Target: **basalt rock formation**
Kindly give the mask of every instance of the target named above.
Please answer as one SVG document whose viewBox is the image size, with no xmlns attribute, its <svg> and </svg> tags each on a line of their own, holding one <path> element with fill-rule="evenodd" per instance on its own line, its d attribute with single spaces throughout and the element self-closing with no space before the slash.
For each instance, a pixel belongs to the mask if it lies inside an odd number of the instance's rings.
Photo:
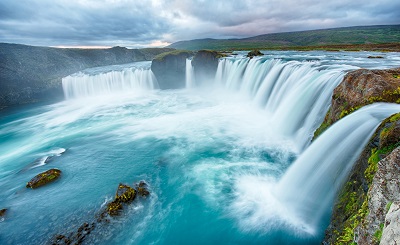
<svg viewBox="0 0 400 245">
<path fill-rule="evenodd" d="M 196 83 L 201 84 L 208 83 L 206 82 L 211 81 L 214 79 L 218 66 L 218 62 L 219 58 L 224 57 L 225 55 L 216 51 L 206 50 L 200 50 L 195 54 L 191 63 L 194 69 L 194 72 Z"/>
<path fill-rule="evenodd" d="M 66 76 L 87 68 L 110 65 L 129 63 L 139 61 L 151 60 L 155 56 L 161 53 L 173 50 L 168 48 L 158 49 L 129 49 L 121 47 L 116 47 L 108 49 L 67 49 L 44 47 L 38 47 L 15 44 L 0 43 L 0 108 L 6 107 L 12 105 L 22 104 L 55 99 L 59 100 L 63 98 L 63 92 L 61 84 L 61 79 Z"/>
<path fill-rule="evenodd" d="M 393 208 L 392 216 L 388 217 L 389 203 L 400 201 L 400 179 L 399 175 L 400 145 L 400 112 L 383 121 L 374 134 L 358 159 L 353 168 L 347 182 L 343 187 L 334 207 L 331 222 L 325 233 L 324 244 L 379 244 L 385 230 L 385 239 L 390 239 L 399 235 L 392 228 L 399 226 L 398 221 L 393 221 L 393 216 L 398 215 L 397 211 Z M 340 85 L 335 89 L 332 99 L 331 109 L 326 116 L 324 122 L 316 132 L 315 137 L 335 122 L 341 118 L 365 105 L 377 102 L 385 102 L 400 103 L 400 79 L 396 78 L 400 72 L 400 68 L 388 70 L 369 70 L 361 69 L 348 73 Z"/>
<path fill-rule="evenodd" d="M 160 89 L 176 89 L 185 87 L 185 77 L 186 63 L 186 59 L 194 55 L 191 51 L 178 50 L 174 50 L 174 51 L 163 53 L 157 56 L 152 60 L 151 69 L 155 76 L 158 82 Z"/>
</svg>

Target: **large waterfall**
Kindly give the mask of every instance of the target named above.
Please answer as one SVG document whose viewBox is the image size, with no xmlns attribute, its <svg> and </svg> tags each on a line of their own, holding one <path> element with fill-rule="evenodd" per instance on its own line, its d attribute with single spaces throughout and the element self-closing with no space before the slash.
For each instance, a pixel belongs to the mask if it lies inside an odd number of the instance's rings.
<svg viewBox="0 0 400 245">
<path fill-rule="evenodd" d="M 340 188 L 346 180 L 354 162 L 358 159 L 359 155 L 382 120 L 400 111 L 400 105 L 396 104 L 376 103 L 362 108 L 342 119 L 333 125 L 310 145 L 299 157 L 292 165 L 282 178 L 279 183 L 275 192 L 278 199 L 286 206 L 293 216 L 297 216 L 313 229 L 319 226 L 323 216 L 327 214 Z"/>
<path fill-rule="evenodd" d="M 119 69 L 90 73 L 80 72 L 66 77 L 62 79 L 62 83 L 65 96 L 67 99 L 103 95 L 118 92 L 124 92 L 153 89 L 158 87 L 157 81 L 150 69 L 141 67 L 129 67 L 118 70 Z"/>
<path fill-rule="evenodd" d="M 293 139 L 299 151 L 303 150 L 310 141 L 314 131 L 322 121 L 328 109 L 333 89 L 342 81 L 345 71 L 354 68 L 349 66 L 327 66 L 314 62 L 284 61 L 280 59 L 275 59 L 255 58 L 250 60 L 247 58 L 227 58 L 220 60 L 216 74 L 215 83 L 220 85 L 229 90 L 237 91 L 249 97 L 256 105 L 265 109 L 266 113 L 270 116 L 276 131 L 283 135 Z M 186 66 L 192 66 L 188 62 Z"/>
<path fill-rule="evenodd" d="M 88 69 L 64 78 L 63 83 L 66 100 L 55 104 L 19 107 L 0 118 L 0 208 L 10 209 L 9 215 L 0 218 L 1 227 L 0 244 L 47 244 L 51 238 L 75 233 L 82 224 L 93 224 L 94 229 L 85 234 L 85 244 L 287 244 L 316 245 L 321 243 L 335 196 L 363 147 L 382 119 L 400 111 L 400 105 L 386 104 L 374 104 L 358 110 L 337 122 L 311 143 L 311 137 L 328 110 L 333 91 L 348 70 L 360 68 L 388 68 L 398 65 L 398 54 L 361 52 L 272 52 L 249 60 L 240 51 L 238 56 L 221 58 L 213 78 L 208 81 L 194 78 L 199 75 L 190 59 L 186 60 L 186 84 L 181 84 L 182 89 L 160 90 L 147 62 Z M 96 222 L 113 197 L 120 182 L 134 187 L 141 180 L 145 181 L 151 194 L 146 198 L 137 197 L 132 203 L 125 205 L 117 217 L 107 217 L 107 222 Z M 26 190 L 24 184 L 38 174 L 52 168 L 57 168 L 63 172 L 59 180 L 34 190 Z M 383 55 L 386 59 L 368 59 L 369 55 Z"/>
</svg>

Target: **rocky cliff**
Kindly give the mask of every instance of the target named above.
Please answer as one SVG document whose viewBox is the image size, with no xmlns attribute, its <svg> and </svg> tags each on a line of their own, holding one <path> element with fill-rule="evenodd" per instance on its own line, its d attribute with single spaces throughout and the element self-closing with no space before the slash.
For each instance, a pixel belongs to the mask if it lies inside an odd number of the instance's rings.
<svg viewBox="0 0 400 245">
<path fill-rule="evenodd" d="M 38 47 L 15 44 L 0 43 L 0 108 L 12 105 L 36 102 L 55 98 L 59 99 L 63 98 L 61 83 L 61 78 L 84 69 L 93 67 L 127 63 L 138 61 L 151 60 L 154 56 L 173 49 L 129 49 L 121 47 L 116 47 L 108 49 L 64 49 L 44 47 Z"/>
<path fill-rule="evenodd" d="M 365 148 L 353 169 L 347 182 L 342 189 L 333 210 L 331 223 L 326 231 L 324 244 L 379 244 L 381 238 L 387 240 L 400 235 L 393 230 L 398 226 L 399 220 L 393 221 L 400 214 L 395 207 L 388 213 L 390 203 L 400 201 L 399 191 L 400 187 L 399 170 L 400 148 L 400 113 L 394 115 L 382 122 Z M 400 102 L 400 69 L 382 70 L 370 70 L 360 69 L 347 74 L 341 84 L 335 89 L 332 99 L 331 108 L 327 114 L 323 123 L 314 136 L 317 136 L 332 124 L 341 118 L 367 104 L 375 102 Z"/>
<path fill-rule="evenodd" d="M 193 68 L 194 66 L 194 71 L 195 79 L 197 84 L 203 84 L 214 80 L 215 75 L 217 70 L 219 57 L 220 58 L 226 56 L 221 53 L 215 51 L 207 50 L 201 50 L 197 52 L 193 58 L 192 63 Z"/>
<path fill-rule="evenodd" d="M 191 51 L 178 50 L 174 50 L 174 51 L 163 53 L 155 57 L 152 62 L 151 69 L 157 79 L 158 82 L 161 89 L 176 89 L 185 87 L 185 79 L 186 59 L 194 55 Z"/>
</svg>

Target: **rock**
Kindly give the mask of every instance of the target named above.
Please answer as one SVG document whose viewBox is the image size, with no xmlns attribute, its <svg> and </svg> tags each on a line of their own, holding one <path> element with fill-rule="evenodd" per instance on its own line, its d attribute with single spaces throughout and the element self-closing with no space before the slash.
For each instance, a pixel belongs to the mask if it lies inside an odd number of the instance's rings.
<svg viewBox="0 0 400 245">
<path fill-rule="evenodd" d="M 368 192 L 368 212 L 364 222 L 362 222 L 358 228 L 358 237 L 357 244 L 361 245 L 364 244 L 378 244 L 379 242 L 377 237 L 385 223 L 385 217 L 388 210 L 388 205 L 395 201 L 400 201 L 400 147 L 394 150 L 385 158 L 378 162 L 378 169 L 375 175 L 371 186 Z M 393 222 L 392 226 L 400 226 L 400 220 Z"/>
<path fill-rule="evenodd" d="M 381 238 L 380 244 L 384 244 L 393 245 L 400 244 L 400 202 L 395 202 L 393 203 L 392 203 L 388 212 L 385 218 L 385 222 Z"/>
<path fill-rule="evenodd" d="M 152 61 L 151 69 L 155 76 L 158 82 L 160 89 L 173 89 L 184 88 L 185 86 L 186 59 L 192 56 L 194 54 L 190 51 L 180 50 L 176 50 L 164 53 L 156 56 Z"/>
<path fill-rule="evenodd" d="M 136 190 L 131 187 L 120 183 L 117 190 L 115 197 L 115 201 L 119 202 L 126 203 L 130 202 L 135 199 L 136 195 Z"/>
<path fill-rule="evenodd" d="M 227 56 L 223 54 L 216 51 L 208 50 L 199 50 L 194 56 L 191 63 L 194 69 L 194 73 L 196 82 L 198 84 L 208 84 L 214 80 L 218 65 L 219 58 Z"/>
<path fill-rule="evenodd" d="M 247 54 L 247 58 L 248 57 L 251 59 L 256 56 L 260 56 L 265 55 L 258 50 L 256 49 L 251 51 Z"/>
<path fill-rule="evenodd" d="M 2 217 L 6 214 L 7 210 L 8 209 L 1 209 L 0 212 L 0 217 Z"/>
<path fill-rule="evenodd" d="M 47 184 L 54 181 L 60 177 L 61 173 L 61 171 L 57 169 L 51 169 L 37 175 L 28 182 L 26 186 L 27 188 L 31 188 L 33 189 Z"/>
<path fill-rule="evenodd" d="M 149 195 L 150 193 L 147 189 L 147 183 L 143 182 L 145 181 L 140 181 L 139 184 L 136 184 L 136 189 L 139 195 L 143 197 L 145 197 Z"/>
<path fill-rule="evenodd" d="M 366 58 L 373 59 L 382 59 L 385 57 L 381 56 L 369 56 Z"/>
<path fill-rule="evenodd" d="M 400 79 L 396 79 L 395 75 L 400 74 L 400 68 L 395 69 L 381 70 L 374 70 L 360 69 L 347 73 L 342 82 L 334 90 L 331 103 L 331 107 L 319 129 L 316 130 L 316 134 L 314 134 L 314 139 L 328 127 L 338 120 L 358 109 L 365 105 L 377 102 L 400 103 Z"/>
</svg>

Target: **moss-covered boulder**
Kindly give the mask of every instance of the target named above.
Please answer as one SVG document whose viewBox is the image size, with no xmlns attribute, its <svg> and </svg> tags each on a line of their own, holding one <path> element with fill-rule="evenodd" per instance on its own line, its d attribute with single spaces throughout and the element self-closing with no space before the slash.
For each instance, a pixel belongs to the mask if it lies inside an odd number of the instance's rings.
<svg viewBox="0 0 400 245">
<path fill-rule="evenodd" d="M 258 50 L 256 49 L 251 51 L 247 54 L 247 57 L 251 59 L 254 57 L 259 56 L 265 55 Z"/>
<path fill-rule="evenodd" d="M 158 55 L 152 60 L 151 69 L 155 76 L 158 82 L 160 89 L 170 89 L 185 88 L 186 59 L 193 56 L 193 52 L 184 50 L 173 50 L 175 51 L 166 52 Z"/>
<path fill-rule="evenodd" d="M 115 201 L 123 203 L 127 203 L 130 202 L 135 199 L 136 195 L 136 190 L 129 186 L 120 183 L 117 190 L 115 197 Z"/>
<path fill-rule="evenodd" d="M 366 105 L 376 102 L 381 102 L 400 103 L 400 80 L 398 76 L 400 73 L 400 68 L 395 69 L 381 70 L 375 70 L 361 69 L 350 72 L 345 76 L 343 81 L 336 87 L 333 93 L 330 110 L 325 117 L 324 121 L 314 135 L 314 138 L 321 134 L 324 130 L 337 121 L 345 116 Z"/>
<path fill-rule="evenodd" d="M 215 77 L 218 66 L 219 57 L 220 58 L 227 56 L 222 53 L 216 51 L 210 50 L 199 50 L 194 56 L 191 63 L 194 69 L 195 79 L 197 84 L 206 84 L 213 81 Z"/>
<path fill-rule="evenodd" d="M 115 200 L 107 204 L 106 210 L 107 212 L 110 216 L 114 216 L 119 215 L 120 212 L 123 208 L 122 203 L 118 201 Z"/>
<path fill-rule="evenodd" d="M 25 187 L 34 189 L 47 184 L 54 181 L 60 177 L 61 173 L 61 171 L 57 169 L 51 169 L 37 175 L 30 180 Z"/>
<path fill-rule="evenodd" d="M 147 188 L 147 183 L 143 181 L 141 181 L 136 185 L 136 189 L 139 195 L 143 197 L 145 197 L 149 195 L 150 193 Z"/>
</svg>

